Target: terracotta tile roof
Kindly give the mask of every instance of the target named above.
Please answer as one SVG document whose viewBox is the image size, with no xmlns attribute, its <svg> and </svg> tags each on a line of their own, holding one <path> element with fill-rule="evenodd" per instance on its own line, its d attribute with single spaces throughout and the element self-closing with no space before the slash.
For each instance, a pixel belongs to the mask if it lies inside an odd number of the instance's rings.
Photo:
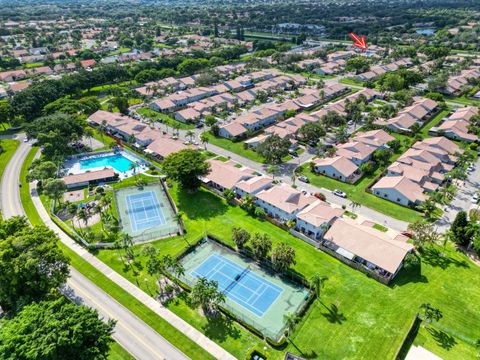
<svg viewBox="0 0 480 360">
<path fill-rule="evenodd" d="M 116 173 L 111 169 L 104 169 L 102 170 L 92 171 L 79 174 L 70 175 L 63 177 L 63 182 L 64 181 L 66 185 L 71 185 L 80 184 L 89 181 L 96 181 L 114 177 Z"/>
</svg>

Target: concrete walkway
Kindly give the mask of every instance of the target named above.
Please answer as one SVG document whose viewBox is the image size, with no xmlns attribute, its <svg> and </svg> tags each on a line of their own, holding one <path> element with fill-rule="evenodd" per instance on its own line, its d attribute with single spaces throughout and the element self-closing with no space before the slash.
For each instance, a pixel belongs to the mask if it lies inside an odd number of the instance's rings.
<svg viewBox="0 0 480 360">
<path fill-rule="evenodd" d="M 217 359 L 234 359 L 236 358 L 192 326 L 163 306 L 157 301 L 94 256 L 84 248 L 78 244 L 60 229 L 51 219 L 36 192 L 33 182 L 30 186 L 32 195 L 32 200 L 44 224 L 56 233 L 64 244 L 74 251 L 85 260 L 131 295 L 169 323 Z"/>
</svg>

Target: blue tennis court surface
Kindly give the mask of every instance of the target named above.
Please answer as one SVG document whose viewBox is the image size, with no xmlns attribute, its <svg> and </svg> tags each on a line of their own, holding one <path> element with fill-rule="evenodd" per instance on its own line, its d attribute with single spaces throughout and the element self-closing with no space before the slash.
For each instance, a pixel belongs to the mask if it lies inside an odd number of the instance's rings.
<svg viewBox="0 0 480 360">
<path fill-rule="evenodd" d="M 165 224 L 165 218 L 156 195 L 154 191 L 145 192 L 128 195 L 126 199 L 131 226 L 133 231 L 141 231 L 160 225 Z"/>
<path fill-rule="evenodd" d="M 253 272 L 248 268 L 244 268 L 224 257 L 215 253 L 210 256 L 193 271 L 192 275 L 199 278 L 203 277 L 209 280 L 214 280 L 218 282 L 219 290 L 225 293 L 227 297 L 261 318 L 283 291 L 283 289 Z"/>
</svg>

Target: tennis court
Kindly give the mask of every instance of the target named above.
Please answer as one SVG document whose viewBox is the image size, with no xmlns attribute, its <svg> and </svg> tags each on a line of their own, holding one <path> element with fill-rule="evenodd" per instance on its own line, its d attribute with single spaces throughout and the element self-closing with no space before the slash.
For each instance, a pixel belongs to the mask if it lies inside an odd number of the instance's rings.
<svg viewBox="0 0 480 360">
<path fill-rule="evenodd" d="M 225 302 L 221 305 L 246 323 L 255 328 L 266 336 L 278 340 L 283 334 L 285 327 L 284 315 L 298 312 L 306 302 L 309 292 L 304 286 L 287 280 L 260 266 L 254 260 L 244 257 L 212 240 L 208 239 L 200 243 L 181 258 L 180 261 L 186 272 L 179 278 L 185 283 L 193 287 L 200 277 L 217 281 L 219 290 L 225 293 Z"/>
<path fill-rule="evenodd" d="M 217 281 L 219 285 L 219 290 L 223 292 L 234 301 L 258 316 L 262 317 L 268 309 L 283 291 L 280 287 L 257 275 L 251 271 L 249 267 L 244 268 L 218 254 L 213 254 L 200 265 L 192 274 L 198 278 L 203 277 L 208 279 Z"/>
<path fill-rule="evenodd" d="M 134 187 L 115 189 L 115 201 L 117 208 L 121 230 L 131 236 L 135 242 L 141 242 L 159 239 L 164 237 L 177 235 L 179 231 L 179 224 L 175 217 L 175 210 L 172 206 L 161 184 L 151 184 L 140 188 Z"/>
<path fill-rule="evenodd" d="M 160 225 L 165 224 L 165 218 L 161 209 L 158 199 L 153 191 L 148 191 L 148 192 L 133 194 L 127 196 L 126 199 L 128 206 L 128 211 L 131 222 L 132 230 L 135 231 L 148 229 L 158 224 Z"/>
</svg>

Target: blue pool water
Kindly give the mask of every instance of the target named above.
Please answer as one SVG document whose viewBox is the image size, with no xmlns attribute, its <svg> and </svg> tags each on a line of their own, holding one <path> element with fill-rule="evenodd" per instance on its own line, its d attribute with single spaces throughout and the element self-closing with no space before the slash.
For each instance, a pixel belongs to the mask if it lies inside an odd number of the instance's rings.
<svg viewBox="0 0 480 360">
<path fill-rule="evenodd" d="M 87 170 L 95 168 L 103 168 L 107 166 L 110 166 L 119 172 L 124 172 L 130 170 L 130 165 L 134 163 L 136 168 L 138 165 L 133 162 L 120 154 L 113 155 L 95 158 L 90 159 L 80 160 L 80 168 L 83 170 Z"/>
</svg>

